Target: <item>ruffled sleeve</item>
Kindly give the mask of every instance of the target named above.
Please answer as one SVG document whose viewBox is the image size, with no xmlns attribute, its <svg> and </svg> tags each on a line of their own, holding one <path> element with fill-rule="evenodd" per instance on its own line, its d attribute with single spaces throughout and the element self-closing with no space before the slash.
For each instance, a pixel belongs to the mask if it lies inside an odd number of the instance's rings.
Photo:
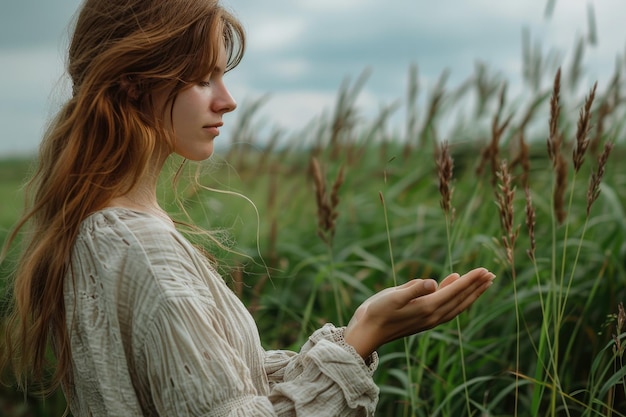
<svg viewBox="0 0 626 417">
<path fill-rule="evenodd" d="M 378 387 L 373 383 L 372 376 L 378 364 L 378 357 L 375 352 L 365 362 L 354 349 L 343 340 L 344 328 L 336 328 L 331 324 L 327 324 L 313 334 L 302 348 L 299 354 L 287 351 L 268 351 L 265 366 L 271 386 L 270 398 L 278 415 L 317 416 L 373 416 L 378 398 Z"/>
</svg>

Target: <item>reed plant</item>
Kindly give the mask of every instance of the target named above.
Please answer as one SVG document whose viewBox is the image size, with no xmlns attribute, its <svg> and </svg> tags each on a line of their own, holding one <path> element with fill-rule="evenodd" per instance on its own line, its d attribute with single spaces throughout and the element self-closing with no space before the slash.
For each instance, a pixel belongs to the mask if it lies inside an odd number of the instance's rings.
<svg viewBox="0 0 626 417">
<path fill-rule="evenodd" d="M 343 307 L 345 303 L 341 295 L 341 286 L 334 274 L 335 269 L 333 249 L 333 239 L 336 229 L 336 222 L 338 215 L 339 195 L 339 191 L 344 179 L 344 173 L 343 166 L 340 168 L 330 191 L 327 190 L 326 184 L 326 180 L 323 174 L 319 162 L 314 156 L 311 160 L 311 171 L 314 185 L 316 201 L 318 222 L 317 233 L 320 238 L 326 245 L 328 249 L 328 255 L 329 269 L 327 275 L 332 287 L 337 317 L 337 325 L 341 326 L 345 325 Z"/>
<path fill-rule="evenodd" d="M 568 81 L 581 76 L 552 67 L 549 59 L 526 62 L 530 98 L 523 102 L 509 99 L 507 85 L 479 64 L 474 74 L 457 88 L 449 85 L 446 72 L 431 86 L 419 80 L 416 66 L 409 69 L 409 86 L 404 105 L 407 121 L 404 135 L 390 130 L 387 122 L 400 105 L 384 106 L 377 117 L 366 118 L 355 103 L 368 73 L 342 85 L 334 111 L 317 119 L 300 132 L 271 131 L 260 138 L 254 119 L 262 101 L 250 102 L 235 143 L 223 157 L 220 151 L 203 171 L 199 185 L 183 176 L 176 191 L 184 199 L 182 208 L 168 204 L 174 197 L 168 177 L 160 185 L 160 197 L 173 212 L 183 209 L 202 227 L 221 231 L 227 251 L 215 247 L 226 280 L 244 301 L 257 321 L 264 347 L 297 349 L 309 333 L 329 321 L 340 325 L 358 305 L 378 290 L 417 277 L 443 278 L 452 271 L 461 272 L 482 264 L 499 276 L 492 287 L 469 310 L 450 323 L 380 348 L 380 366 L 374 377 L 381 391 L 378 409 L 379 416 L 626 416 L 625 317 L 622 305 L 626 289 L 626 176 L 617 162 L 624 156 L 624 99 L 621 92 L 621 65 L 605 90 L 592 84 L 586 97 L 578 97 Z M 49 415 L 61 407 L 61 395 L 24 410 L 15 406 L 17 394 L 10 388 L 0 390 L 0 411 L 6 415 Z M 477 99 L 468 119 L 460 117 L 450 126 L 442 126 L 447 114 L 458 114 L 460 104 Z M 6 231 L 18 212 L 1 214 L 0 232 Z M 0 196 L 3 201 L 15 201 L 14 187 Z M 429 99 L 419 106 L 419 93 L 426 91 Z M 238 197 L 235 193 L 246 195 L 257 207 Z M 529 47 L 528 56 L 538 56 L 538 51 Z M 233 191 L 216 194 L 209 188 Z M 542 84 L 549 73 L 549 88 Z"/>
</svg>

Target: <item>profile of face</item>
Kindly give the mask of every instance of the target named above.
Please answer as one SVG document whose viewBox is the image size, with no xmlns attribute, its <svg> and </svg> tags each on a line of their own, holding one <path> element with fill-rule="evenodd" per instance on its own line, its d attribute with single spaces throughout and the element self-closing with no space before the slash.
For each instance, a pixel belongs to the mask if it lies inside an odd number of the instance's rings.
<svg viewBox="0 0 626 417">
<path fill-rule="evenodd" d="M 209 158 L 213 152 L 215 138 L 220 134 L 219 130 L 223 123 L 223 115 L 236 109 L 236 103 L 226 87 L 224 81 L 224 75 L 227 62 L 225 49 L 223 46 L 218 56 L 217 64 L 211 73 L 206 75 L 203 80 L 180 91 L 172 104 L 162 107 L 168 94 L 164 93 L 156 94 L 153 99 L 158 108 L 163 108 L 165 127 L 174 136 L 174 152 L 184 158 L 193 161 L 200 161 Z"/>
</svg>

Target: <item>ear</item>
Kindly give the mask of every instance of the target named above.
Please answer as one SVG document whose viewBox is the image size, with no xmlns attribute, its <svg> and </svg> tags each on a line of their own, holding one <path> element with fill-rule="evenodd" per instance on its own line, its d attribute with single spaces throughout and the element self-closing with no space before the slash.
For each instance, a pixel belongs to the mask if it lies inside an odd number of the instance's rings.
<svg viewBox="0 0 626 417">
<path fill-rule="evenodd" d="M 120 90 L 125 93 L 128 98 L 132 101 L 137 102 L 140 98 L 142 94 L 140 86 L 138 81 L 134 75 L 125 74 L 120 77 L 119 86 L 120 84 Z"/>
</svg>

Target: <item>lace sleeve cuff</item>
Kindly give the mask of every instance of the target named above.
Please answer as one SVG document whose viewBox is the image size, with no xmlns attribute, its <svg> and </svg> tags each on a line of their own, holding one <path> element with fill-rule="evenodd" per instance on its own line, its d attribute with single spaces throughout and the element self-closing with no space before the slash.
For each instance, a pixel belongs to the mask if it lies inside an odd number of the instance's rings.
<svg viewBox="0 0 626 417">
<path fill-rule="evenodd" d="M 377 352 L 373 352 L 368 358 L 364 359 L 358 354 L 354 348 L 344 340 L 345 327 L 336 327 L 331 323 L 325 325 L 312 334 L 309 338 L 313 343 L 317 343 L 320 340 L 324 339 L 336 344 L 344 349 L 357 359 L 358 363 L 363 363 L 367 369 L 369 374 L 372 375 L 378 366 L 379 360 Z"/>
</svg>

